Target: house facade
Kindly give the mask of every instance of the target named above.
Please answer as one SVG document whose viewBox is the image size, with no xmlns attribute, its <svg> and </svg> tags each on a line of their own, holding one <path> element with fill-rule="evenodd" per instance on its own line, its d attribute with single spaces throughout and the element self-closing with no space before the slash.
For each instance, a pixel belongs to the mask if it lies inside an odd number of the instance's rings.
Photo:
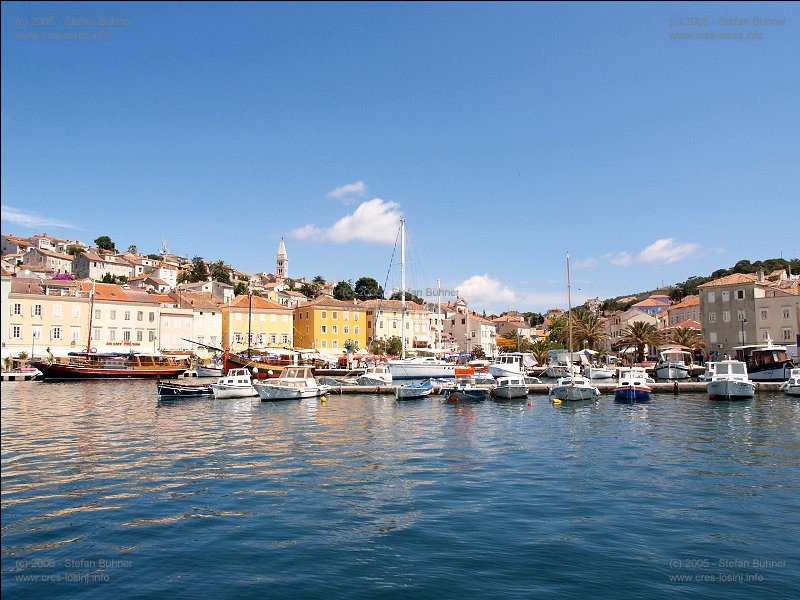
<svg viewBox="0 0 800 600">
<path fill-rule="evenodd" d="M 322 296 L 293 309 L 296 345 L 301 348 L 309 348 L 336 353 L 344 351 L 350 346 L 357 350 L 367 348 L 367 309 L 362 305 L 351 302 L 337 300 L 328 296 Z"/>
<path fill-rule="evenodd" d="M 250 294 L 237 296 L 229 303 L 221 305 L 222 332 L 221 332 L 223 348 L 227 348 L 236 353 L 245 353 L 249 349 L 275 347 L 293 347 L 295 340 L 293 329 L 293 315 L 291 310 L 272 301 Z"/>
</svg>

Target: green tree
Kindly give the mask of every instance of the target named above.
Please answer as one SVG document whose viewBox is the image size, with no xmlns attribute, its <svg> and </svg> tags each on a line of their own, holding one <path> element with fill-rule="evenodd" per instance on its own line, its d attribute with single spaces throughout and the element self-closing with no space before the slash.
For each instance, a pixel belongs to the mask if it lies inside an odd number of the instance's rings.
<svg viewBox="0 0 800 600">
<path fill-rule="evenodd" d="M 626 326 L 621 333 L 620 339 L 618 343 L 619 347 L 625 347 L 632 346 L 636 348 L 636 361 L 640 362 L 644 361 L 645 346 L 656 347 L 662 343 L 662 336 L 655 324 L 640 321 L 636 321 Z"/>
<path fill-rule="evenodd" d="M 486 358 L 485 352 L 480 344 L 475 346 L 472 350 L 472 355 L 473 359 L 481 360 Z"/>
<path fill-rule="evenodd" d="M 599 348 L 604 344 L 608 337 L 603 323 L 598 315 L 592 312 L 581 310 L 573 311 L 573 340 L 577 342 L 582 347 L 584 343 L 591 349 L 595 350 Z"/>
<path fill-rule="evenodd" d="M 333 290 L 333 295 L 335 299 L 345 301 L 353 300 L 354 296 L 354 291 L 352 285 L 347 281 L 341 281 L 336 284 Z"/>
<path fill-rule="evenodd" d="M 203 258 L 195 255 L 192 260 L 189 272 L 189 282 L 200 282 L 207 281 L 210 274 L 207 266 Z"/>
<path fill-rule="evenodd" d="M 386 352 L 391 355 L 400 355 L 402 351 L 402 339 L 398 336 L 391 336 L 386 342 Z"/>
<path fill-rule="evenodd" d="M 675 327 L 667 331 L 668 339 L 671 343 L 689 348 L 693 350 L 704 348 L 707 344 L 701 333 L 695 329 L 683 327 Z"/>
<path fill-rule="evenodd" d="M 567 314 L 560 314 L 551 319 L 549 340 L 553 347 L 560 347 L 564 348 L 568 347 L 569 341 L 569 326 Z"/>
<path fill-rule="evenodd" d="M 100 249 L 111 252 L 116 252 L 115 244 L 109 236 L 101 236 L 94 240 L 95 245 Z"/>
<path fill-rule="evenodd" d="M 368 277 L 361 277 L 356 282 L 354 286 L 355 295 L 359 300 L 382 299 L 384 291 L 375 279 Z"/>
<path fill-rule="evenodd" d="M 549 340 L 545 339 L 537 339 L 531 346 L 530 352 L 536 360 L 539 365 L 544 366 L 548 364 L 550 360 L 550 356 L 549 352 L 551 348 L 551 344 Z"/>
<path fill-rule="evenodd" d="M 249 293 L 249 289 L 247 285 L 242 282 L 238 282 L 234 288 L 234 296 L 246 295 Z"/>
<path fill-rule="evenodd" d="M 134 254 L 138 254 L 138 248 L 136 244 L 130 244 L 128 248 L 128 253 Z"/>
<path fill-rule="evenodd" d="M 405 298 L 407 302 L 413 302 L 419 305 L 425 304 L 424 303 L 423 299 L 407 290 L 406 291 Z M 396 291 L 390 296 L 389 300 L 402 300 L 402 291 Z"/>
<path fill-rule="evenodd" d="M 227 266 L 223 260 L 219 260 L 211 265 L 210 273 L 212 280 L 231 285 L 231 269 Z"/>
<path fill-rule="evenodd" d="M 75 245 L 70 245 L 67 249 L 67 254 L 72 256 L 76 256 L 84 252 L 84 250 L 82 247 Z"/>
<path fill-rule="evenodd" d="M 113 275 L 107 272 L 104 275 L 100 281 L 102 283 L 107 283 L 119 285 L 127 283 L 128 279 L 126 276 L 121 276 Z"/>
</svg>

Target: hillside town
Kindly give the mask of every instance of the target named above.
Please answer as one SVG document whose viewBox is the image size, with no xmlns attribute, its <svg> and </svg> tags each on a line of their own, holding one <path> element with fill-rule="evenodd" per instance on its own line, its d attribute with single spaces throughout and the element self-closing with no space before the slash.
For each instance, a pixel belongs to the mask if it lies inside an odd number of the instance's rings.
<svg viewBox="0 0 800 600">
<path fill-rule="evenodd" d="M 201 281 L 190 281 L 186 274 L 194 266 L 191 259 L 170 254 L 165 247 L 160 255 L 142 255 L 133 248 L 120 252 L 42 234 L 28 237 L 2 235 L 2 357 L 64 356 L 75 351 L 120 352 L 146 352 L 206 357 L 217 348 L 239 353 L 251 348 L 312 348 L 333 362 L 346 351 L 386 353 L 390 339 L 400 339 L 403 325 L 405 347 L 410 350 L 441 349 L 478 356 L 495 356 L 504 351 L 526 349 L 537 342 L 554 341 L 554 325 L 565 319 L 565 309 L 552 307 L 535 325 L 518 310 L 492 316 L 469 309 L 469 298 L 456 297 L 445 302 L 436 293 L 420 304 L 383 297 L 336 299 L 334 291 L 339 282 L 314 280 L 314 287 L 306 278 L 290 276 L 288 252 L 282 239 L 277 250 L 274 272 L 250 274 L 230 269 L 231 284 L 208 277 Z M 732 355 L 736 346 L 771 341 L 788 347 L 790 356 L 797 356 L 797 343 L 800 332 L 800 278 L 784 270 L 769 273 L 735 273 L 699 285 L 699 294 L 673 301 L 668 293 L 655 293 L 621 310 L 602 311 L 599 299 L 587 302 L 583 310 L 594 318 L 601 332 L 577 338 L 576 347 L 589 348 L 608 355 L 632 352 L 626 333 L 638 322 L 667 335 L 671 330 L 694 331 L 694 348 L 702 354 Z"/>
</svg>

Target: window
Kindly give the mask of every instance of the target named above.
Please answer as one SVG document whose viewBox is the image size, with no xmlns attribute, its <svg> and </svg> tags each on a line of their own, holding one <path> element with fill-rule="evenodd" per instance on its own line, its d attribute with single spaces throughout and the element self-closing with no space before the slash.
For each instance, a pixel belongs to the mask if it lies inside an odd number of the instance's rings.
<svg viewBox="0 0 800 600">
<path fill-rule="evenodd" d="M 722 302 L 728 302 L 730 299 L 730 292 L 728 291 L 725 291 L 721 292 L 721 298 Z"/>
<path fill-rule="evenodd" d="M 275 344 L 277 343 L 277 334 L 273 333 L 271 333 L 269 338 L 270 340 L 270 344 L 274 345 Z"/>
<path fill-rule="evenodd" d="M 761 320 L 767 320 L 768 318 L 768 310 L 766 309 L 761 309 L 760 312 L 760 316 Z"/>
<path fill-rule="evenodd" d="M 92 341 L 96 342 L 101 340 L 101 329 L 99 328 L 93 328 L 92 333 Z"/>
<path fill-rule="evenodd" d="M 138 342 L 142 342 L 143 340 L 143 333 L 141 330 L 137 330 L 136 335 L 136 341 Z"/>
<path fill-rule="evenodd" d="M 34 304 L 32 308 L 32 315 L 41 317 L 42 315 L 42 305 L 40 304 Z"/>
<path fill-rule="evenodd" d="M 741 323 L 742 322 L 746 321 L 745 313 L 744 310 L 739 309 L 741 310 L 737 310 L 737 321 Z"/>
<path fill-rule="evenodd" d="M 781 330 L 782 338 L 782 340 L 787 342 L 792 340 L 793 338 L 793 331 L 790 329 L 785 328 Z"/>
<path fill-rule="evenodd" d="M 722 314 L 722 321 L 728 323 L 726 322 L 730 322 L 730 311 L 723 311 Z"/>
<path fill-rule="evenodd" d="M 242 340 L 242 334 L 238 333 L 235 333 L 234 336 L 234 344 L 241 344 Z"/>
<path fill-rule="evenodd" d="M 343 320 L 348 321 L 349 319 L 349 311 L 343 311 Z"/>
<path fill-rule="evenodd" d="M 80 318 L 80 307 L 78 306 L 74 306 L 72 310 L 72 317 L 78 319 L 76 318 Z"/>
<path fill-rule="evenodd" d="M 284 323 L 288 323 L 289 321 L 289 316 L 288 314 L 284 314 L 283 316 L 282 314 L 282 322 Z"/>
<path fill-rule="evenodd" d="M 22 326 L 20 325 L 13 325 L 11 328 L 11 337 L 15 339 L 21 339 L 22 337 Z"/>
<path fill-rule="evenodd" d="M 327 348 L 327 342 L 326 340 L 322 340 L 321 343 L 321 347 L 323 348 Z"/>
<path fill-rule="evenodd" d="M 277 322 L 277 315 L 273 313 L 274 314 L 270 314 L 270 322 L 274 323 Z"/>
<path fill-rule="evenodd" d="M 126 342 L 130 342 L 131 340 L 131 332 L 130 330 L 127 330 L 123 331 L 123 341 Z"/>
<path fill-rule="evenodd" d="M 155 332 L 153 331 L 149 331 L 148 334 L 148 341 L 150 342 L 154 342 L 155 340 Z"/>
<path fill-rule="evenodd" d="M 128 321 L 131 320 L 131 312 L 127 310 L 125 311 L 124 312 L 124 320 Z"/>
<path fill-rule="evenodd" d="M 321 311 L 321 317 L 322 319 L 326 319 L 327 317 L 327 311 Z"/>
<path fill-rule="evenodd" d="M 110 320 L 116 320 L 116 310 L 112 310 L 114 309 L 110 310 Z"/>
<path fill-rule="evenodd" d="M 785 306 L 781 308 L 782 314 L 783 319 L 790 319 L 791 317 L 791 313 L 790 308 L 789 306 Z"/>
<path fill-rule="evenodd" d="M 282 333 L 282 344 L 286 345 L 287 344 L 289 343 L 289 338 L 288 334 L 284 333 L 283 335 Z"/>
<path fill-rule="evenodd" d="M 322 325 L 321 328 L 321 333 L 326 334 L 327 332 L 327 327 L 326 325 Z"/>
<path fill-rule="evenodd" d="M 345 334 L 349 334 L 349 326 L 345 325 L 343 329 L 343 333 Z"/>
<path fill-rule="evenodd" d="M 745 290 L 736 290 L 735 294 L 735 298 L 738 300 L 744 300 L 745 298 Z"/>
<path fill-rule="evenodd" d="M 61 340 L 62 338 L 62 330 L 60 326 L 54 326 L 51 330 L 51 339 L 54 340 Z"/>
<path fill-rule="evenodd" d="M 77 342 L 80 338 L 80 327 L 76 327 L 74 326 L 72 327 L 71 328 L 71 340 Z"/>
<path fill-rule="evenodd" d="M 338 334 L 338 327 L 337 325 L 333 325 L 332 328 L 332 333 L 334 334 Z"/>
<path fill-rule="evenodd" d="M 709 303 L 714 303 L 715 301 L 715 292 L 708 292 L 708 294 L 707 299 Z"/>
<path fill-rule="evenodd" d="M 98 320 L 101 319 L 101 311 L 100 309 L 96 309 L 95 311 L 94 318 Z"/>
<path fill-rule="evenodd" d="M 357 312 L 355 312 L 353 316 L 353 320 L 356 321 L 360 320 L 359 319 L 359 313 Z"/>
<path fill-rule="evenodd" d="M 355 325 L 353 329 L 355 330 L 353 332 L 355 336 L 359 334 L 359 326 L 357 325 Z"/>
<path fill-rule="evenodd" d="M 116 341 L 116 330 L 114 329 L 109 329 L 109 341 L 112 342 Z"/>
<path fill-rule="evenodd" d="M 137 311 L 137 321 L 143 321 L 144 315 L 143 316 L 143 311 Z"/>
<path fill-rule="evenodd" d="M 150 312 L 149 315 L 149 320 L 150 322 L 154 322 L 155 320 L 155 314 L 154 312 Z"/>
<path fill-rule="evenodd" d="M 62 305 L 60 304 L 54 304 L 53 307 L 53 317 L 59 318 L 62 317 Z"/>
<path fill-rule="evenodd" d="M 307 334 L 311 333 L 309 331 L 309 327 L 310 326 L 306 325 L 305 330 L 305 334 L 309 335 Z"/>
<path fill-rule="evenodd" d="M 710 332 L 709 335 L 709 342 L 714 343 L 718 342 L 717 341 L 717 333 L 715 332 Z"/>
</svg>

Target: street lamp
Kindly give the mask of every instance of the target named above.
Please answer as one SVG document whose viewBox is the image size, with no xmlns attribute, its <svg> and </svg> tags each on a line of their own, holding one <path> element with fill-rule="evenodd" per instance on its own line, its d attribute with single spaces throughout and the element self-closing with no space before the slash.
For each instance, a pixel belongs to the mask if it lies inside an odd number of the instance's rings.
<svg viewBox="0 0 800 600">
<path fill-rule="evenodd" d="M 747 321 L 747 319 L 743 316 L 742 315 L 741 324 L 741 342 L 743 346 L 745 343 L 745 335 L 744 326 Z"/>
</svg>

